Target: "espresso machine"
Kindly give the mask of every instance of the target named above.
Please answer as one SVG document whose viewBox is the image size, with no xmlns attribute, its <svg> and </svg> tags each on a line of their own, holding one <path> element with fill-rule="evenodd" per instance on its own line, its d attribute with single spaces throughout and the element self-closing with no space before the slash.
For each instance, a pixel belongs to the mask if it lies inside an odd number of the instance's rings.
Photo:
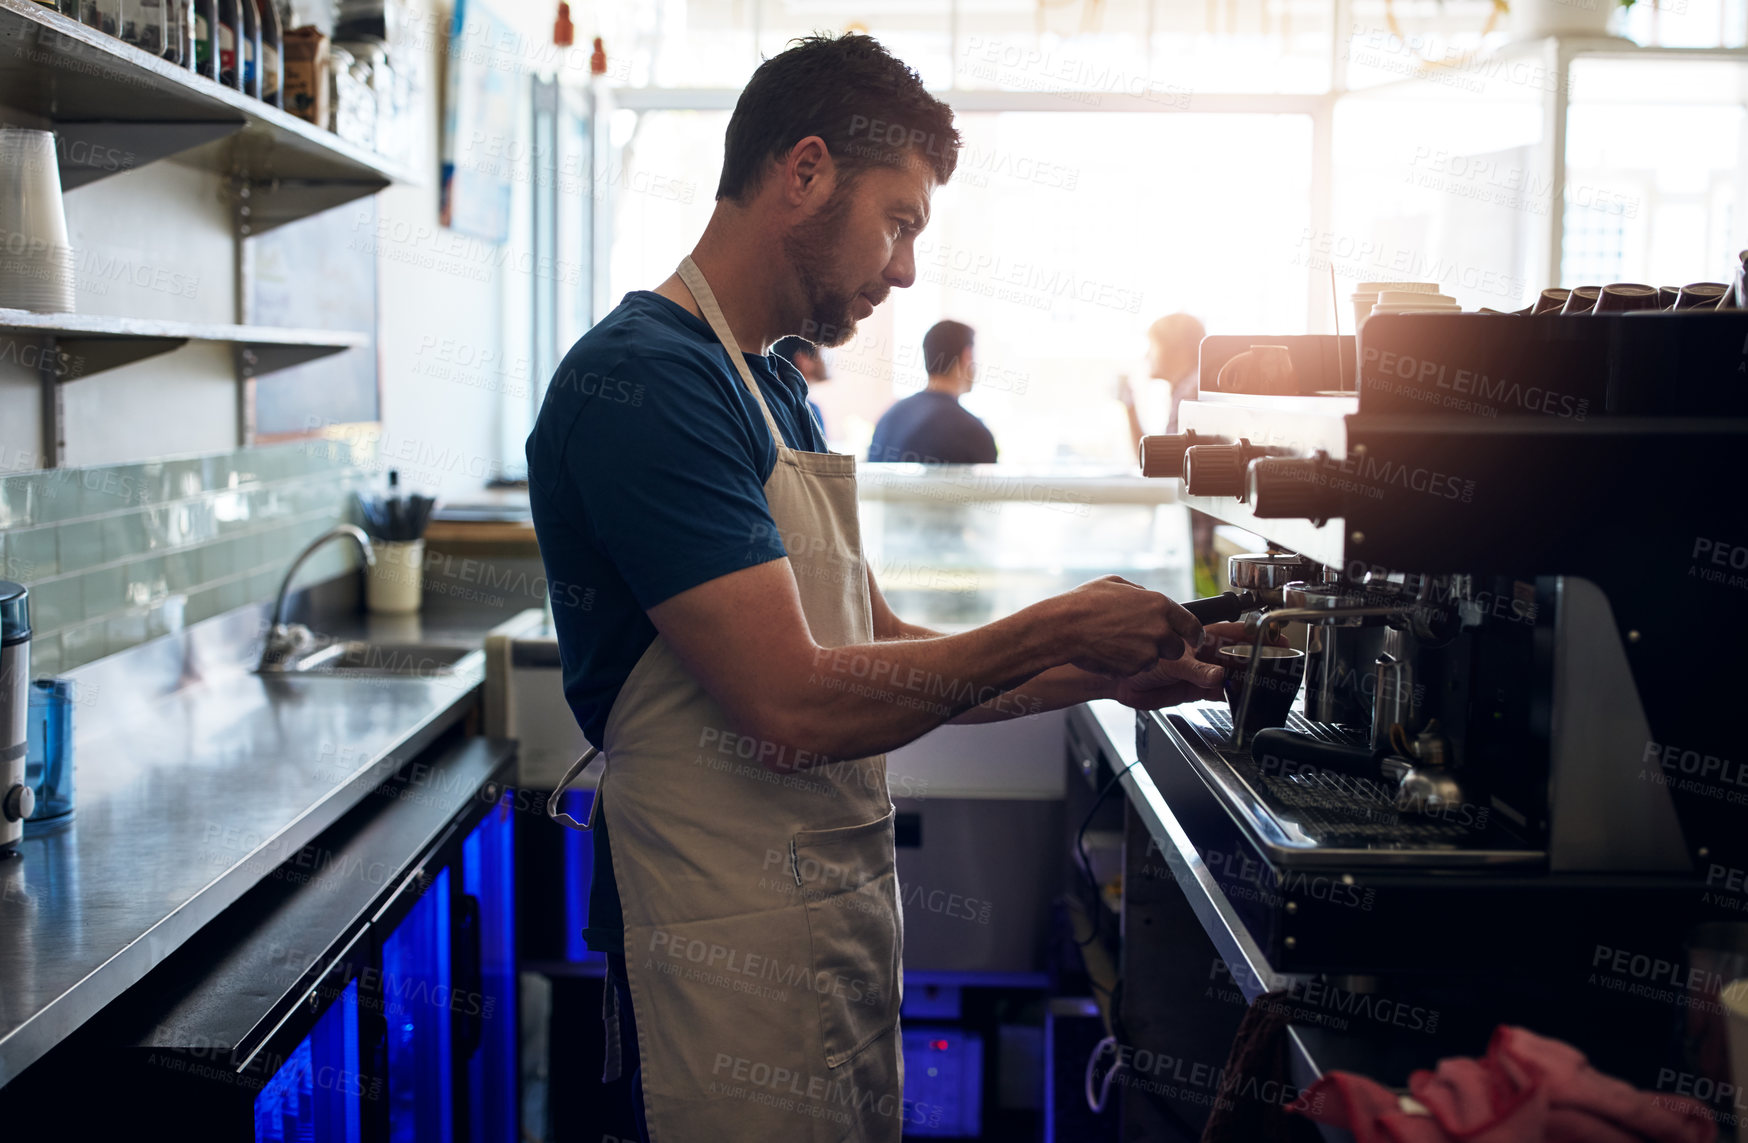
<svg viewBox="0 0 1748 1143">
<path fill-rule="evenodd" d="M 1475 965 L 1503 929 L 1523 935 L 1525 947 L 1567 947 L 1599 911 L 1665 932 L 1694 923 L 1716 870 L 1748 870 L 1748 761 L 1733 716 L 1748 670 L 1730 666 L 1727 638 L 1748 627 L 1748 513 L 1740 506 L 1740 458 L 1748 455 L 1748 311 L 1695 311 L 1559 317 L 1453 313 L 1376 315 L 1354 337 L 1206 338 L 1201 346 L 1202 391 L 1179 407 L 1179 434 L 1143 439 L 1143 474 L 1180 480 L 1183 503 L 1255 535 L 1267 550 L 1231 560 L 1232 586 L 1257 605 L 1246 616 L 1256 647 L 1288 624 L 1303 624 L 1304 686 L 1286 725 L 1245 736 L 1224 703 L 1200 703 L 1139 716 L 1139 748 L 1148 771 L 1271 964 L 1281 971 L 1360 973 Z"/>
</svg>

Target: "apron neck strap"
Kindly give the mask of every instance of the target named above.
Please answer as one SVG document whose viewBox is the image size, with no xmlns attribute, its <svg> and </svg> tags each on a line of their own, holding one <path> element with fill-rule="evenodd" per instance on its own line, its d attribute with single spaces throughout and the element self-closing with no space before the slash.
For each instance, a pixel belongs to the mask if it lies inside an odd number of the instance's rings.
<svg viewBox="0 0 1748 1143">
<path fill-rule="evenodd" d="M 785 448 L 785 441 L 756 381 L 749 368 L 711 288 L 689 254 L 679 265 L 677 273 L 696 301 L 704 317 L 722 346 L 727 349 L 730 360 L 759 407 L 779 451 Z"/>
</svg>

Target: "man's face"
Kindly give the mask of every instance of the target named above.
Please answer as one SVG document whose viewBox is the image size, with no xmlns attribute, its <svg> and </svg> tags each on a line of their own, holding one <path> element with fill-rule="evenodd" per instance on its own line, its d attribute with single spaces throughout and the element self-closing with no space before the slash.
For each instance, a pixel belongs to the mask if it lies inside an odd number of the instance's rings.
<svg viewBox="0 0 1748 1143">
<path fill-rule="evenodd" d="M 853 336 L 857 322 L 869 316 L 893 287 L 906 288 L 915 281 L 914 241 L 928 221 L 934 178 L 929 165 L 912 153 L 903 168 L 877 167 L 861 169 L 846 187 L 840 179 L 829 198 L 819 208 L 796 224 L 783 238 L 783 251 L 797 273 L 806 312 L 798 333 L 821 347 L 841 346 Z"/>
</svg>

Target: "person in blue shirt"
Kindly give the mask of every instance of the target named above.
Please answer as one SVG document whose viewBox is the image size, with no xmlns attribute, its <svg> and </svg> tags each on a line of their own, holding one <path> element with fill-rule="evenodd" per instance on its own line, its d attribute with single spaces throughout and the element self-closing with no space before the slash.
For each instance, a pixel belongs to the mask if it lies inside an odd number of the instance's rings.
<svg viewBox="0 0 1748 1143">
<path fill-rule="evenodd" d="M 993 436 L 981 420 L 960 405 L 960 398 L 972 388 L 976 372 L 973 328 L 957 321 L 945 320 L 932 326 L 923 339 L 923 355 L 929 378 L 924 390 L 899 400 L 883 414 L 876 426 L 868 454 L 869 461 L 959 464 L 995 463 L 998 455 Z"/>
<path fill-rule="evenodd" d="M 757 68 L 731 114 L 713 216 L 692 252 L 655 290 L 633 292 L 571 348 L 554 374 L 527 444 L 530 505 L 547 576 L 568 705 L 607 761 L 591 808 L 596 860 L 586 940 L 609 957 L 607 1078 L 629 1075 L 641 1136 L 668 1139 L 877 1140 L 896 1143 L 920 1109 L 904 1100 L 897 1014 L 902 943 L 884 752 L 944 724 L 994 721 L 1105 697 L 1142 709 L 1219 696 L 1222 675 L 1200 623 L 1168 597 L 1108 575 L 967 633 L 943 635 L 895 616 L 860 548 L 854 458 L 827 452 L 798 371 L 769 348 L 788 333 L 825 348 L 845 343 L 888 294 L 916 281 L 915 239 L 928 223 L 933 191 L 952 176 L 960 144 L 950 109 L 868 35 L 806 37 Z"/>
<path fill-rule="evenodd" d="M 807 403 L 820 427 L 823 436 L 826 432 L 823 410 L 811 395 L 813 388 L 830 380 L 830 373 L 823 350 L 801 337 L 792 335 L 780 339 L 771 349 L 774 354 L 790 362 L 807 382 L 809 395 Z"/>
</svg>

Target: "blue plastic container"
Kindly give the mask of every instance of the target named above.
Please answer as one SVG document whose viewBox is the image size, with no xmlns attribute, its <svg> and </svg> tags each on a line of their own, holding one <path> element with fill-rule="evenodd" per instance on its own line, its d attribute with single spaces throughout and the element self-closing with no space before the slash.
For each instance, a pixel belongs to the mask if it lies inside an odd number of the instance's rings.
<svg viewBox="0 0 1748 1143">
<path fill-rule="evenodd" d="M 74 808 L 73 723 L 73 683 L 71 679 L 43 678 L 32 681 L 29 691 L 26 768 L 25 780 L 35 793 L 35 811 L 25 823 L 26 835 L 50 826 L 56 826 L 71 818 Z"/>
</svg>

